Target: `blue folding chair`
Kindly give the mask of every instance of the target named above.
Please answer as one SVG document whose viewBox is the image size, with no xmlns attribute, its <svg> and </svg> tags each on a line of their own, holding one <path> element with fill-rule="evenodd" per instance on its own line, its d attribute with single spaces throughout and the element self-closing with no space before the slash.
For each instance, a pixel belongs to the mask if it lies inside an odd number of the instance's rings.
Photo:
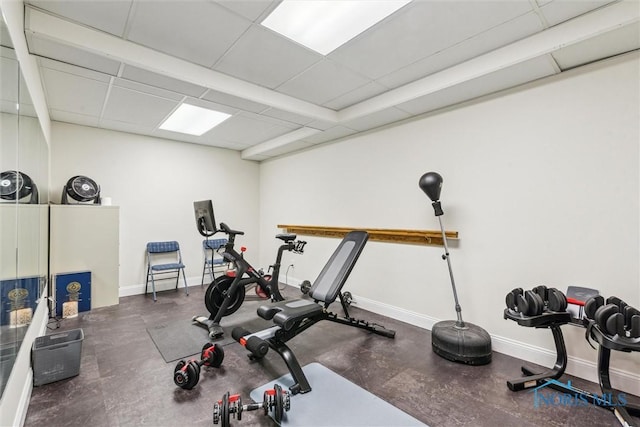
<svg viewBox="0 0 640 427">
<path fill-rule="evenodd" d="M 179 245 L 178 241 L 166 241 L 164 242 L 151 242 L 147 243 L 147 275 L 145 285 L 145 295 L 147 294 L 147 290 L 149 278 L 151 278 L 154 303 L 156 300 L 155 275 L 176 273 L 176 291 L 177 289 L 181 270 L 182 272 L 186 294 L 189 295 L 185 273 L 184 271 L 185 265 L 183 264 Z M 168 277 L 161 277 L 158 279 L 165 279 Z"/>
<path fill-rule="evenodd" d="M 203 240 L 202 244 L 204 256 L 203 271 L 202 273 L 201 286 L 204 286 L 204 278 L 206 273 L 210 273 L 211 281 L 215 280 L 215 274 L 214 269 L 229 263 L 228 261 L 218 254 L 219 249 L 223 247 L 227 244 L 228 240 L 224 238 L 222 239 L 207 239 Z"/>
</svg>

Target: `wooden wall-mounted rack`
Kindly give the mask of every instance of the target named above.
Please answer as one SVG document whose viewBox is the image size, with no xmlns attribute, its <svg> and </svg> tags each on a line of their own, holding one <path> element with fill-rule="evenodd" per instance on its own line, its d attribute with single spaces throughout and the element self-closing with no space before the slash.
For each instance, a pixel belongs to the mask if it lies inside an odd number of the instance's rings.
<svg viewBox="0 0 640 427">
<path fill-rule="evenodd" d="M 363 230 L 368 232 L 370 240 L 397 243 L 403 243 L 429 245 L 443 245 L 443 241 L 441 231 L 431 230 L 382 229 L 353 227 L 339 227 L 317 226 L 295 225 L 280 225 L 276 227 L 283 229 L 287 232 L 302 235 L 342 238 L 350 231 L 355 230 Z M 458 231 L 445 231 L 446 239 L 458 239 Z"/>
</svg>

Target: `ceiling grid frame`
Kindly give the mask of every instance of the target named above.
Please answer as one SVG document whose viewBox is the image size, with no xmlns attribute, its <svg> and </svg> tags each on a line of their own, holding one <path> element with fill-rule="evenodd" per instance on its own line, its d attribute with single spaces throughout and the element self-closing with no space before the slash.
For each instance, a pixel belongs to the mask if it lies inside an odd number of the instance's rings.
<svg viewBox="0 0 640 427">
<path fill-rule="evenodd" d="M 275 118 L 292 130 L 283 135 L 250 144 L 250 148 L 241 150 L 241 157 L 258 161 L 286 153 L 288 145 L 292 151 L 319 143 L 340 139 L 344 131 L 346 124 L 363 119 L 366 125 L 356 125 L 355 133 L 411 119 L 403 116 L 394 118 L 393 109 L 407 100 L 439 93 L 446 89 L 511 67 L 534 57 L 545 57 L 557 74 L 564 71 L 553 54 L 575 44 L 597 39 L 604 34 L 619 34 L 621 28 L 638 27 L 639 19 L 638 0 L 595 0 L 588 6 L 576 6 L 565 0 L 551 0 L 540 6 L 536 0 L 511 0 L 528 5 L 529 13 L 535 13 L 542 26 L 542 31 L 444 69 L 397 87 L 380 92 L 381 86 L 371 86 L 377 79 L 355 87 L 319 105 L 278 91 L 281 87 L 327 60 L 333 61 L 331 54 L 301 70 L 272 90 L 248 81 L 243 81 L 214 69 L 221 59 L 232 51 L 240 39 L 270 13 L 278 2 L 272 1 L 260 11 L 243 6 L 234 7 L 223 1 L 215 3 L 226 11 L 251 22 L 243 33 L 230 44 L 210 69 L 171 56 L 126 40 L 139 0 L 131 0 L 125 22 L 122 38 L 86 26 L 59 15 L 55 16 L 45 9 L 46 3 L 41 0 L 26 0 L 26 27 L 27 35 L 53 40 L 61 45 L 94 53 L 120 62 L 116 76 L 109 79 L 109 88 L 101 109 L 101 118 L 110 99 L 111 88 L 129 65 L 167 77 L 202 87 L 203 91 L 193 98 L 207 103 L 234 102 L 231 98 L 226 100 L 224 95 L 235 97 L 241 107 L 231 107 L 240 113 L 248 108 L 259 109 L 251 117 L 269 122 Z M 174 138 L 185 142 L 224 146 L 231 142 L 215 138 L 213 131 L 198 139 L 155 133 L 162 120 L 158 120 L 151 134 L 165 138 Z M 391 23 L 403 8 L 357 36 L 351 41 L 368 37 L 375 27 Z M 339 105 L 338 98 L 349 99 L 349 94 L 360 100 L 341 108 L 331 108 L 324 106 L 333 103 Z M 493 33 L 497 24 L 452 45 L 465 44 L 481 33 Z M 572 51 L 570 67 L 581 59 Z M 350 51 L 352 44 L 348 42 L 337 50 Z M 557 13 L 549 18 L 558 24 L 549 27 L 548 13 Z M 339 65 L 360 76 L 359 71 L 351 69 L 347 64 Z M 376 117 L 381 113 L 380 121 L 366 120 L 366 116 Z M 46 89 L 46 78 L 42 77 L 47 99 L 52 96 Z M 640 48 L 640 41 L 631 45 L 632 51 Z M 613 55 L 604 51 L 598 55 L 603 58 Z M 303 136 L 306 128 L 315 130 L 309 135 Z M 580 13 L 569 16 L 572 8 Z M 110 23 L 109 28 L 117 28 L 117 23 Z M 411 64 L 422 60 L 416 56 Z M 415 3 L 404 6 L 409 10 Z M 243 100 L 257 105 L 243 104 Z M 189 96 L 185 95 L 181 100 L 188 100 Z M 565 17 L 560 22 L 558 16 Z"/>
</svg>

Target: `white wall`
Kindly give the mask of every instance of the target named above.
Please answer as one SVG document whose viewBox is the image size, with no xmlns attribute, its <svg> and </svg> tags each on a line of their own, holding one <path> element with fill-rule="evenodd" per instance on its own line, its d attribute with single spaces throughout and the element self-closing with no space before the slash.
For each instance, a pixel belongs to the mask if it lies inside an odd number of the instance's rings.
<svg viewBox="0 0 640 427">
<path fill-rule="evenodd" d="M 52 177 L 51 182 L 52 191 L 51 200 L 59 204 L 63 187 L 69 178 L 76 175 L 85 175 L 95 180 L 101 187 L 103 197 L 111 197 L 113 205 L 120 205 L 120 295 L 138 293 L 145 282 L 145 248 L 148 241 L 176 240 L 180 243 L 189 283 L 200 283 L 202 263 L 201 237 L 196 228 L 193 207 L 193 201 L 209 199 L 213 201 L 217 222 L 226 222 L 230 227 L 245 231 L 245 235 L 238 238 L 239 244 L 247 246 L 250 253 L 258 254 L 258 191 L 259 165 L 254 162 L 241 160 L 238 152 L 199 145 L 180 143 L 162 139 L 68 124 L 53 121 L 51 152 Z"/>
<path fill-rule="evenodd" d="M 552 362 L 553 341 L 550 331 L 524 328 L 503 319 L 504 297 L 512 288 L 546 284 L 564 290 L 570 285 L 594 287 L 606 296 L 617 295 L 633 305 L 640 306 L 639 261 L 639 118 L 639 56 L 637 52 L 577 69 L 415 121 L 350 138 L 337 143 L 263 163 L 260 168 L 260 223 L 262 260 L 271 259 L 276 245 L 273 239 L 277 224 L 293 224 L 439 230 L 430 202 L 418 186 L 418 180 L 424 172 L 437 171 L 444 177 L 442 196 L 445 229 L 459 231 L 460 240 L 451 245 L 451 259 L 465 320 L 484 326 L 494 337 L 494 348 L 532 360 Z M 433 320 L 455 318 L 449 278 L 440 247 L 369 242 L 345 287 L 369 307 L 421 325 L 430 325 Z M 337 244 L 337 239 L 309 237 L 305 255 L 285 260 L 294 263 L 296 279 L 314 279 Z M 571 359 L 570 371 L 594 380 L 596 353 L 585 342 L 583 328 L 563 327 Z M 626 388 L 640 395 L 640 361 L 636 355 L 614 354 L 611 365 L 628 373 Z"/>
</svg>

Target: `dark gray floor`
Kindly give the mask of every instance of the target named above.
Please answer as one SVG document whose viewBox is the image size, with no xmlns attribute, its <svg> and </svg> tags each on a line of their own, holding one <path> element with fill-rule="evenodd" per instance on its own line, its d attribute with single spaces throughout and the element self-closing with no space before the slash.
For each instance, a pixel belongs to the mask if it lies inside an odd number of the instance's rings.
<svg viewBox="0 0 640 427">
<path fill-rule="evenodd" d="M 83 328 L 84 335 L 80 376 L 34 388 L 26 420 L 26 426 L 211 426 L 213 402 L 220 399 L 225 392 L 240 393 L 247 403 L 250 391 L 288 372 L 281 358 L 272 351 L 260 362 L 249 361 L 243 348 L 237 343 L 226 344 L 224 364 L 220 369 L 204 368 L 198 385 L 191 391 L 179 389 L 173 383 L 172 375 L 175 364 L 164 361 L 147 332 L 146 327 L 207 314 L 203 302 L 204 291 L 193 287 L 188 298 L 183 291 L 160 293 L 155 304 L 149 295 L 120 298 L 120 305 L 84 312 L 76 319 L 62 320 L 61 329 Z M 320 322 L 288 343 L 302 365 L 318 362 L 432 427 L 441 426 L 601 426 L 617 424 L 611 411 L 595 407 L 574 407 L 534 408 L 533 392 L 525 391 L 516 393 L 508 390 L 505 381 L 519 376 L 521 361 L 495 352 L 491 365 L 473 367 L 449 362 L 432 353 L 429 331 L 354 308 L 351 315 L 382 324 L 398 332 L 393 340 L 358 329 L 329 322 Z M 241 421 L 231 422 L 234 426 L 273 425 L 271 420 L 257 411 L 244 413 Z M 574 386 L 599 393 L 598 385 L 575 378 L 565 377 L 572 380 Z M 253 309 L 257 303 L 247 301 L 241 310 Z M 336 402 L 336 405 L 357 405 L 359 402 Z M 293 288 L 286 288 L 290 297 L 297 297 Z M 338 303 L 331 307 L 341 312 Z M 313 391 L 304 397 L 313 399 Z"/>
</svg>

